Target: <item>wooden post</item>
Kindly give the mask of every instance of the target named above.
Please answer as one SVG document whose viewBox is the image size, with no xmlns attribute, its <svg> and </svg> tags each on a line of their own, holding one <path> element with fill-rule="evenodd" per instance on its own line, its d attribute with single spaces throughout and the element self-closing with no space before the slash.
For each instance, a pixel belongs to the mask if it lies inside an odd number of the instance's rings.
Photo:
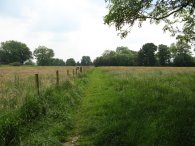
<svg viewBox="0 0 195 146">
<path fill-rule="evenodd" d="M 80 67 L 80 71 L 82 74 L 83 69 L 84 68 Z"/>
<path fill-rule="evenodd" d="M 40 95 L 39 82 L 39 75 L 37 74 L 35 74 L 35 83 L 38 96 Z"/>
<path fill-rule="evenodd" d="M 56 74 L 56 85 L 59 86 L 59 71 L 57 69 Z"/>
<path fill-rule="evenodd" d="M 68 69 L 67 72 L 67 76 L 71 75 L 70 74 Z"/>
</svg>

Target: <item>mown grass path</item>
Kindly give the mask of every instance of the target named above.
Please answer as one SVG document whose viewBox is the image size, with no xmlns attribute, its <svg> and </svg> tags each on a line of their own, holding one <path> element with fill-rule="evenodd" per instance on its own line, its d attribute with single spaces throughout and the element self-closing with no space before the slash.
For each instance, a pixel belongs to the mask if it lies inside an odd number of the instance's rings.
<svg viewBox="0 0 195 146">
<path fill-rule="evenodd" d="M 83 98 L 75 116 L 75 127 L 69 139 L 69 142 L 66 143 L 65 146 L 69 146 L 78 145 L 88 145 L 92 146 L 93 139 L 96 135 L 96 133 L 98 125 L 95 125 L 94 121 L 98 121 L 97 122 L 101 121 L 101 118 L 108 115 L 107 114 L 105 110 L 103 109 L 110 105 L 109 100 L 110 98 L 110 102 L 112 102 L 114 98 L 113 96 L 115 96 L 113 88 L 109 88 L 113 86 L 108 85 L 110 84 L 110 83 L 107 76 L 99 69 L 94 69 L 94 71 L 90 74 L 89 75 L 87 88 Z"/>
</svg>

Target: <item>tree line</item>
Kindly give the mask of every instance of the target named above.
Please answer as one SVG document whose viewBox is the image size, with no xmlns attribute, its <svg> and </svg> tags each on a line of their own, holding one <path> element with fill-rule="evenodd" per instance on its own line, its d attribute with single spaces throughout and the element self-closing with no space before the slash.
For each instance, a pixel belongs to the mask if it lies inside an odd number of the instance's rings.
<svg viewBox="0 0 195 146">
<path fill-rule="evenodd" d="M 195 66 L 195 58 L 192 56 L 191 47 L 189 44 L 183 41 L 179 41 L 175 43 L 174 43 L 169 46 L 161 44 L 162 45 L 156 46 L 156 45 L 152 43 L 145 43 L 139 51 L 134 51 L 127 48 L 129 47 L 118 47 L 117 46 L 116 51 L 108 50 L 104 51 L 104 53 L 99 57 L 97 57 L 94 61 L 94 65 L 97 66 Z"/>
<path fill-rule="evenodd" d="M 32 53 L 25 43 L 20 42 L 11 40 L 11 41 L 2 42 L 0 48 L 0 64 L 23 65 L 21 64 L 30 65 L 36 65 L 32 60 L 33 58 L 36 59 L 36 64 L 40 66 L 79 66 L 79 65 L 86 66 L 92 65 L 99 66 L 195 66 L 195 58 L 192 56 L 191 47 L 189 44 L 183 41 L 178 41 L 174 43 L 169 46 L 161 44 L 162 45 L 157 46 L 153 43 L 145 43 L 139 51 L 135 51 L 131 50 L 127 47 L 117 47 L 115 51 L 111 50 L 105 50 L 103 54 L 95 59 L 92 64 L 91 58 L 88 56 L 83 56 L 80 62 L 75 62 L 74 58 L 70 58 L 65 61 L 58 58 L 54 58 L 54 51 L 51 49 L 44 46 L 40 46 L 36 48 Z"/>
<path fill-rule="evenodd" d="M 29 65 L 35 65 L 35 64 L 32 60 L 34 57 L 36 60 L 36 64 L 40 66 L 73 66 L 80 65 L 85 66 L 92 65 L 92 62 L 89 56 L 83 56 L 81 60 L 81 62 L 77 62 L 72 58 L 67 59 L 66 62 L 63 60 L 58 58 L 54 58 L 54 54 L 55 55 L 53 50 L 44 46 L 40 46 L 33 51 L 35 52 L 31 52 L 28 46 L 24 43 L 16 41 L 10 40 L 11 41 L 2 42 L 0 48 L 0 64 L 3 64 L 8 65 L 6 64 L 15 65 L 24 65 L 22 64 Z"/>
</svg>

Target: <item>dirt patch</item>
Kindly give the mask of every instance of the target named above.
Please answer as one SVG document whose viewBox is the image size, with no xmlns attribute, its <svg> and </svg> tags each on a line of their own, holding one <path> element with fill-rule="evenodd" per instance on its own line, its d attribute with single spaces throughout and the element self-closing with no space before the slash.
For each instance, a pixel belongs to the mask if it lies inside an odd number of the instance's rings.
<svg viewBox="0 0 195 146">
<path fill-rule="evenodd" d="M 75 137 L 70 138 L 70 140 L 63 145 L 65 146 L 75 146 L 79 138 L 79 136 L 75 136 Z"/>
</svg>

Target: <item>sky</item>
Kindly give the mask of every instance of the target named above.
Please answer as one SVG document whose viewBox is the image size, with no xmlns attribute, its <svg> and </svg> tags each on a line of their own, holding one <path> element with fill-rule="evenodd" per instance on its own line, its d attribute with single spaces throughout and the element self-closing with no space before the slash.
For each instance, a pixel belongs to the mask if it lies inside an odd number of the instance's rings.
<svg viewBox="0 0 195 146">
<path fill-rule="evenodd" d="M 45 46 L 48 48 L 53 49 L 55 53 L 55 57 L 65 60 L 69 58 L 73 58 L 79 62 L 82 56 L 90 56 L 92 60 L 101 55 L 106 50 L 115 50 L 119 46 L 127 46 L 129 49 L 137 51 L 141 48 L 143 44 L 152 42 L 157 45 L 162 44 L 169 45 L 175 42 L 175 38 L 171 37 L 169 33 L 164 33 L 162 29 L 163 25 L 159 25 L 151 24 L 146 21 L 140 29 L 137 25 L 133 27 L 130 34 L 124 39 L 122 39 L 117 35 L 118 33 L 115 28 L 104 24 L 103 18 L 108 12 L 106 0 L 0 0 L 0 43 L 9 40 L 16 40 L 24 43 L 33 51 L 39 46 Z"/>
</svg>

